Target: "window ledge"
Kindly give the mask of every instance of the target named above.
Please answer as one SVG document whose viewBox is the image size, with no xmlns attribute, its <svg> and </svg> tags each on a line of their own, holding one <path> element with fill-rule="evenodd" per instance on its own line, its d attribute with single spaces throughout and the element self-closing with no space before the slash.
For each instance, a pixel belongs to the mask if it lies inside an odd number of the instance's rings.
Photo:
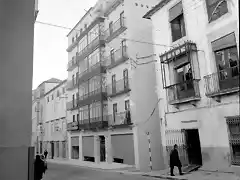
<svg viewBox="0 0 240 180">
<path fill-rule="evenodd" d="M 224 89 L 226 90 L 221 90 L 218 92 L 210 94 L 206 94 L 207 97 L 215 97 L 227 95 L 232 94 L 238 92 L 239 92 L 240 88 L 238 87 L 234 87 L 236 88 Z"/>
<path fill-rule="evenodd" d="M 202 98 L 200 97 L 191 97 L 187 98 L 181 99 L 169 101 L 170 106 L 171 105 L 175 105 L 179 104 L 188 103 L 194 101 L 198 101 Z"/>
</svg>

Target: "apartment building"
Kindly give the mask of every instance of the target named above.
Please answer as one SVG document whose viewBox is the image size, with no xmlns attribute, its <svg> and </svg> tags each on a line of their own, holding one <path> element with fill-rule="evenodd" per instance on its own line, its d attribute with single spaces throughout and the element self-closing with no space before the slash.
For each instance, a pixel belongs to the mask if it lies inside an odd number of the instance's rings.
<svg viewBox="0 0 240 180">
<path fill-rule="evenodd" d="M 45 109 L 46 113 L 45 114 L 45 118 L 43 124 L 44 133 L 43 136 L 43 149 L 48 151 L 49 153 L 49 158 L 55 159 L 57 158 L 62 159 L 67 157 L 67 134 L 66 125 L 67 127 L 66 114 L 67 114 L 66 107 L 67 96 L 66 89 L 66 84 L 67 80 L 64 80 L 44 95 L 44 100 L 46 103 Z"/>
<path fill-rule="evenodd" d="M 44 129 L 43 131 L 43 124 L 46 114 L 46 103 L 44 98 L 46 93 L 52 89 L 56 86 L 62 81 L 60 80 L 55 78 L 51 78 L 51 79 L 45 81 L 40 84 L 36 89 L 31 92 L 33 92 L 32 95 L 32 145 L 35 145 L 35 152 L 42 153 L 43 147 L 42 145 Z"/>
<path fill-rule="evenodd" d="M 149 56 L 148 61 L 154 61 L 149 55 L 153 55 L 151 22 L 141 17 L 158 1 L 152 0 L 138 0 L 134 1 L 112 0 L 98 1 L 95 6 L 89 9 L 68 35 L 68 81 L 67 88 L 68 92 L 67 115 L 68 123 L 67 127 L 69 134 L 69 158 L 81 161 L 91 161 L 97 163 L 103 162 L 114 163 L 121 163 L 134 166 L 142 170 L 148 170 L 151 163 L 154 170 L 163 168 L 163 161 L 161 143 L 161 134 L 159 130 L 158 108 L 154 111 L 155 104 L 157 103 L 157 95 L 155 91 L 156 81 L 154 68 L 154 64 L 150 63 L 141 66 L 136 65 L 146 60 L 143 58 L 137 62 L 137 57 Z M 150 156 L 147 132 L 151 135 L 151 150 L 152 156 Z"/>
<path fill-rule="evenodd" d="M 166 123 L 161 128 L 165 157 L 168 157 L 170 151 L 174 144 L 178 144 L 182 163 L 185 165 L 201 166 L 201 169 L 225 171 L 231 171 L 238 168 L 240 164 L 240 142 L 239 89 L 239 20 L 237 12 L 239 8 L 238 1 L 234 0 L 225 1 L 215 0 L 194 1 L 186 0 L 162 0 L 152 9 L 144 15 L 144 18 L 151 19 L 153 26 L 153 39 L 155 44 L 161 44 L 154 47 L 157 58 L 155 65 L 157 77 L 157 87 L 158 97 L 162 99 L 159 110 L 160 117 Z"/>
</svg>

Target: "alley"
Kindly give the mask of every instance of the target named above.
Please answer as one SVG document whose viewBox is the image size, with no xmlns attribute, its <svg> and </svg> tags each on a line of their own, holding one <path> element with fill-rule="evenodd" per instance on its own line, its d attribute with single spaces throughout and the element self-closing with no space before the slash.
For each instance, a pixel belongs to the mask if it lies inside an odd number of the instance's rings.
<svg viewBox="0 0 240 180">
<path fill-rule="evenodd" d="M 125 175 L 118 173 L 103 171 L 90 169 L 88 168 L 79 167 L 68 165 L 50 164 L 49 162 L 48 166 L 48 170 L 43 180 L 157 180 L 154 178 L 150 178 L 134 175 Z M 159 177 L 158 180 L 160 180 Z"/>
</svg>

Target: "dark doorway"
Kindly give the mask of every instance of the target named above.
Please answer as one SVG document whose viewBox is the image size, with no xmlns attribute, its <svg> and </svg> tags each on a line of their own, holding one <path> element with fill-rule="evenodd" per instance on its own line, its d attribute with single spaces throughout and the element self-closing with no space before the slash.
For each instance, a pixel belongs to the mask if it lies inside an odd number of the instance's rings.
<svg viewBox="0 0 240 180">
<path fill-rule="evenodd" d="M 51 142 L 51 154 L 53 160 L 54 157 L 54 142 Z"/>
<path fill-rule="evenodd" d="M 99 136 L 100 144 L 100 161 L 102 162 L 106 161 L 106 157 L 105 142 L 105 137 L 103 136 Z"/>
<path fill-rule="evenodd" d="M 191 165 L 202 165 L 202 161 L 201 148 L 200 142 L 198 129 L 187 129 L 189 130 L 185 130 L 186 139 L 187 151 L 189 163 Z"/>
</svg>

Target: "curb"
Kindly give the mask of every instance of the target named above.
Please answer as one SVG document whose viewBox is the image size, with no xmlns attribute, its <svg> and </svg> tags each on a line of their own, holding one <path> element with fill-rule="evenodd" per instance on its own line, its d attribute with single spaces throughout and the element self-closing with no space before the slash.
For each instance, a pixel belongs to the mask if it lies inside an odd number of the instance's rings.
<svg viewBox="0 0 240 180">
<path fill-rule="evenodd" d="M 189 179 L 183 178 L 172 177 L 161 175 L 154 175 L 144 174 L 141 176 L 149 177 L 160 178 L 164 179 L 177 180 L 187 180 Z"/>
</svg>

